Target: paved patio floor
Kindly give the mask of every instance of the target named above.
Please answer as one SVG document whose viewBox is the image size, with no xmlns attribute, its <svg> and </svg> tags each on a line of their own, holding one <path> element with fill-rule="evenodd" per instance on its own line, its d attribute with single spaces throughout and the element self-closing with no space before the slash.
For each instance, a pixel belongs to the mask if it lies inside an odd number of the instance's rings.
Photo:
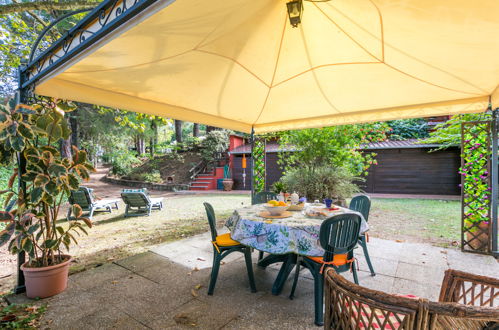
<svg viewBox="0 0 499 330">
<path fill-rule="evenodd" d="M 68 289 L 58 296 L 44 300 L 49 305 L 42 324 L 53 329 L 171 329 L 196 327 L 203 329 L 318 329 L 313 324 L 313 283 L 307 270 L 303 271 L 294 300 L 288 299 L 291 284 L 289 280 L 280 296 L 273 296 L 270 292 L 278 271 L 279 264 L 263 269 L 254 267 L 258 293 L 250 293 L 242 255 L 232 254 L 221 268 L 214 296 L 207 296 L 206 292 L 211 268 L 212 253 L 209 232 L 191 238 L 155 247 L 148 252 L 70 276 Z M 437 299 L 445 268 L 453 268 L 496 277 L 499 273 L 499 263 L 492 257 L 462 253 L 457 250 L 439 248 L 424 244 L 404 243 L 378 239 L 371 239 L 369 247 L 377 276 L 370 277 L 360 249 L 356 250 L 360 266 L 360 284 L 368 287 L 394 293 L 411 294 L 432 299 Z M 11 300 L 23 301 L 23 296 L 18 296 Z M 345 273 L 346 278 L 352 280 L 351 273 Z"/>
</svg>

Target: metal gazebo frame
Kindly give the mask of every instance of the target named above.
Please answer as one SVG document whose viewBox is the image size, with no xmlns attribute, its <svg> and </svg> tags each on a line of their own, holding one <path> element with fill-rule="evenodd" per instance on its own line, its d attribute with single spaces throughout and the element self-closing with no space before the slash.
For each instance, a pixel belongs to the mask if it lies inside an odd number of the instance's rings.
<svg viewBox="0 0 499 330">
<path fill-rule="evenodd" d="M 82 11 L 73 12 L 64 15 L 44 29 L 34 45 L 28 62 L 23 64 L 19 69 L 18 81 L 17 102 L 22 103 L 28 103 L 34 99 L 35 86 L 44 79 L 57 74 L 58 70 L 62 70 L 73 61 L 91 51 L 93 46 L 97 46 L 105 40 L 106 36 L 124 26 L 128 22 L 141 20 L 147 17 L 146 8 L 149 12 L 153 10 L 158 10 L 170 4 L 173 0 L 105 0 L 92 10 L 70 30 L 41 53 L 35 56 L 39 43 L 45 33 L 59 21 Z M 497 237 L 498 178 L 498 118 L 497 111 L 494 111 L 494 119 L 492 125 L 492 151 L 494 156 L 491 160 L 492 168 L 492 206 L 491 217 L 497 221 L 492 221 L 492 230 L 495 235 L 492 241 L 492 252 L 495 256 L 499 256 Z M 18 268 L 18 282 L 14 292 L 18 293 L 25 291 L 23 273 Z M 21 176 L 26 162 L 20 154 L 18 159 Z M 18 259 L 18 267 L 24 262 L 24 254 L 19 254 Z M 19 189 L 24 190 L 26 188 L 21 181 Z M 255 191 L 252 176 L 252 196 Z M 252 133 L 251 143 L 254 144 L 254 134 Z M 251 172 L 255 173 L 254 165 Z M 255 164 L 254 158 L 251 164 Z"/>
</svg>

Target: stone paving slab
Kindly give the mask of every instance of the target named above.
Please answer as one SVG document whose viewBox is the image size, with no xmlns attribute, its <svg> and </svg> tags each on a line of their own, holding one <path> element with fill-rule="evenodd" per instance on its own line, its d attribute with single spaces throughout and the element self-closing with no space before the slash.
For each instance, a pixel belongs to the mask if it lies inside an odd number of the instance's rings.
<svg viewBox="0 0 499 330">
<path fill-rule="evenodd" d="M 288 298 L 293 278 L 288 279 L 280 296 L 272 296 L 271 289 L 279 269 L 279 263 L 263 269 L 256 265 L 257 251 L 253 255 L 257 293 L 250 292 L 245 264 L 241 254 L 237 253 L 221 267 L 214 295 L 208 297 L 207 290 L 211 272 L 212 250 L 209 234 L 205 233 L 188 239 L 154 247 L 153 251 L 130 257 L 70 276 L 68 289 L 60 295 L 40 301 L 49 305 L 41 324 L 54 329 L 179 329 L 196 327 L 206 329 L 318 329 L 313 324 L 313 281 L 307 269 L 301 271 L 294 301 Z M 435 300 L 438 296 L 443 273 L 449 267 L 496 277 L 499 273 L 499 264 L 493 257 L 463 253 L 457 250 L 439 248 L 424 244 L 395 242 L 371 238 L 369 249 L 377 275 L 373 277 L 369 272 L 361 249 L 356 249 L 355 254 L 359 264 L 359 279 L 361 285 L 374 289 L 391 293 L 411 294 Z M 26 302 L 25 295 L 14 296 L 11 301 Z M 348 280 L 353 281 L 352 273 L 342 273 Z"/>
</svg>

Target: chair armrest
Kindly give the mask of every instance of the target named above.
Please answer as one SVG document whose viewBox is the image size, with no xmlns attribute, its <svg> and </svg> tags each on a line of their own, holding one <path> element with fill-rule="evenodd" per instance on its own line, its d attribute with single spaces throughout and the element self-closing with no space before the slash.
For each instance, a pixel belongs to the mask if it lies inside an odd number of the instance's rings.
<svg viewBox="0 0 499 330">
<path fill-rule="evenodd" d="M 487 306 L 492 307 L 499 306 L 499 279 L 469 273 L 451 269 L 446 270 L 444 278 L 442 282 L 439 300 L 441 302 L 454 302 L 467 305 L 480 306 Z"/>
</svg>

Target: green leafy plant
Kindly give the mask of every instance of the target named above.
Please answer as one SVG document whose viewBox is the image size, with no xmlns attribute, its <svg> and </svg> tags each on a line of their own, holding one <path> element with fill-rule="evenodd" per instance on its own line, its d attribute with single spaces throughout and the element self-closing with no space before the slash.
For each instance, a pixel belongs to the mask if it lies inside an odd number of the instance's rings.
<svg viewBox="0 0 499 330">
<path fill-rule="evenodd" d="M 367 174 L 366 172 L 370 165 L 375 164 L 374 160 L 375 154 L 369 153 L 361 152 L 361 146 L 366 143 L 385 140 L 388 126 L 380 123 L 375 124 L 349 125 L 291 131 L 283 132 L 280 137 L 279 142 L 283 150 L 293 150 L 293 152 L 285 152 L 279 153 L 279 164 L 283 167 L 285 171 L 292 169 L 297 166 L 305 166 L 312 170 L 317 167 L 326 166 L 346 168 L 355 175 Z"/>
<path fill-rule="evenodd" d="M 157 170 L 152 170 L 151 172 L 147 173 L 133 173 L 129 176 L 131 180 L 144 181 L 144 182 L 155 183 L 162 183 L 163 181 L 160 172 Z"/>
<path fill-rule="evenodd" d="M 201 150 L 200 150 L 202 158 L 207 162 L 210 163 L 218 159 L 218 154 L 227 151 L 229 144 L 229 132 L 226 130 L 216 130 L 208 133 L 205 138 L 201 143 Z"/>
<path fill-rule="evenodd" d="M 352 175 L 351 172 L 344 168 L 334 168 L 326 166 L 322 166 L 313 169 L 308 167 L 299 167 L 286 171 L 285 175 L 281 178 L 281 182 L 291 191 L 295 191 L 301 196 L 305 196 L 309 200 L 322 199 L 326 198 L 345 199 L 350 197 L 361 190 L 353 182 L 361 179 Z"/>
<path fill-rule="evenodd" d="M 277 181 L 273 183 L 271 189 L 274 193 L 279 194 L 282 192 L 287 192 L 287 189 L 285 183 L 281 181 Z"/>
<path fill-rule="evenodd" d="M 116 153 L 112 155 L 112 164 L 111 173 L 120 177 L 126 176 L 130 174 L 133 170 L 135 166 L 141 164 L 141 161 L 135 155 L 135 153 L 127 151 L 121 151 L 123 152 Z"/>
<path fill-rule="evenodd" d="M 489 184 L 490 176 L 488 165 L 490 154 L 490 138 L 488 134 L 488 122 L 476 122 L 472 128 L 465 131 L 463 138 L 464 145 L 462 147 L 462 153 L 463 165 L 460 169 L 460 173 L 463 178 L 464 202 L 464 209 L 465 223 L 466 227 L 474 227 L 473 224 L 478 224 L 482 222 L 488 224 L 490 207 L 491 189 Z"/>
<path fill-rule="evenodd" d="M 46 310 L 46 306 L 42 305 L 41 307 L 24 304 L 12 304 L 4 307 L 0 310 L 0 320 L 6 320 L 1 323 L 1 329 L 34 329 L 38 328 L 38 322 L 40 318 Z"/>
<path fill-rule="evenodd" d="M 310 199 L 319 199 L 332 197 L 342 199 L 346 198 L 359 191 L 354 182 L 359 182 L 361 175 L 366 175 L 369 167 L 376 164 L 375 153 L 361 152 L 362 145 L 371 142 L 385 140 L 389 127 L 383 123 L 373 123 L 375 124 L 349 125 L 291 131 L 281 133 L 279 142 L 282 149 L 290 151 L 279 153 L 279 163 L 284 169 L 284 176 L 280 179 L 288 191 L 296 191 Z"/>
<path fill-rule="evenodd" d="M 230 179 L 232 178 L 231 171 L 229 165 L 225 165 L 224 168 L 224 178 L 226 179 Z"/>
<path fill-rule="evenodd" d="M 413 118 L 411 119 L 405 119 L 389 121 L 387 123 L 390 127 L 390 131 L 388 134 L 390 140 L 399 140 L 416 139 L 425 138 L 429 136 L 428 124 L 426 120 L 421 118 Z"/>
<path fill-rule="evenodd" d="M 433 132 L 429 133 L 429 137 L 422 140 L 419 142 L 430 144 L 441 144 L 442 146 L 435 150 L 447 149 L 446 148 L 454 146 L 459 146 L 461 143 L 461 125 L 463 122 L 474 121 L 488 121 L 492 119 L 490 113 L 476 113 L 474 114 L 470 114 L 456 115 L 451 117 L 448 121 L 444 123 L 438 124 Z"/>
<path fill-rule="evenodd" d="M 38 104 L 32 107 L 21 105 L 0 106 L 0 160 L 2 165 L 12 165 L 18 154 L 22 154 L 26 160 L 25 172 L 19 179 L 25 187 L 25 194 L 14 187 L 14 180 L 22 170 L 16 166 L 5 190 L 0 193 L 6 194 L 4 206 L 9 208 L 0 212 L 0 221 L 5 222 L 7 226 L 0 233 L 0 246 L 10 242 L 8 248 L 12 254 L 24 251 L 29 255 L 29 267 L 40 267 L 53 265 L 64 261 L 62 249 L 69 250 L 71 242 L 78 244 L 74 234 L 87 234 L 85 227 L 91 227 L 91 221 L 83 217 L 80 205 L 73 205 L 74 220 L 63 226 L 57 223 L 61 205 L 72 190 L 78 189 L 81 181 L 89 179 L 89 173 L 95 169 L 87 161 L 87 153 L 73 146 L 73 156 L 69 158 L 62 158 L 58 150 L 53 146 L 61 139 L 67 139 L 71 133 L 63 114 L 74 109 L 73 104 L 55 100 L 48 100 L 42 105 Z M 11 200 L 17 200 L 17 208 L 13 210 Z"/>
</svg>

